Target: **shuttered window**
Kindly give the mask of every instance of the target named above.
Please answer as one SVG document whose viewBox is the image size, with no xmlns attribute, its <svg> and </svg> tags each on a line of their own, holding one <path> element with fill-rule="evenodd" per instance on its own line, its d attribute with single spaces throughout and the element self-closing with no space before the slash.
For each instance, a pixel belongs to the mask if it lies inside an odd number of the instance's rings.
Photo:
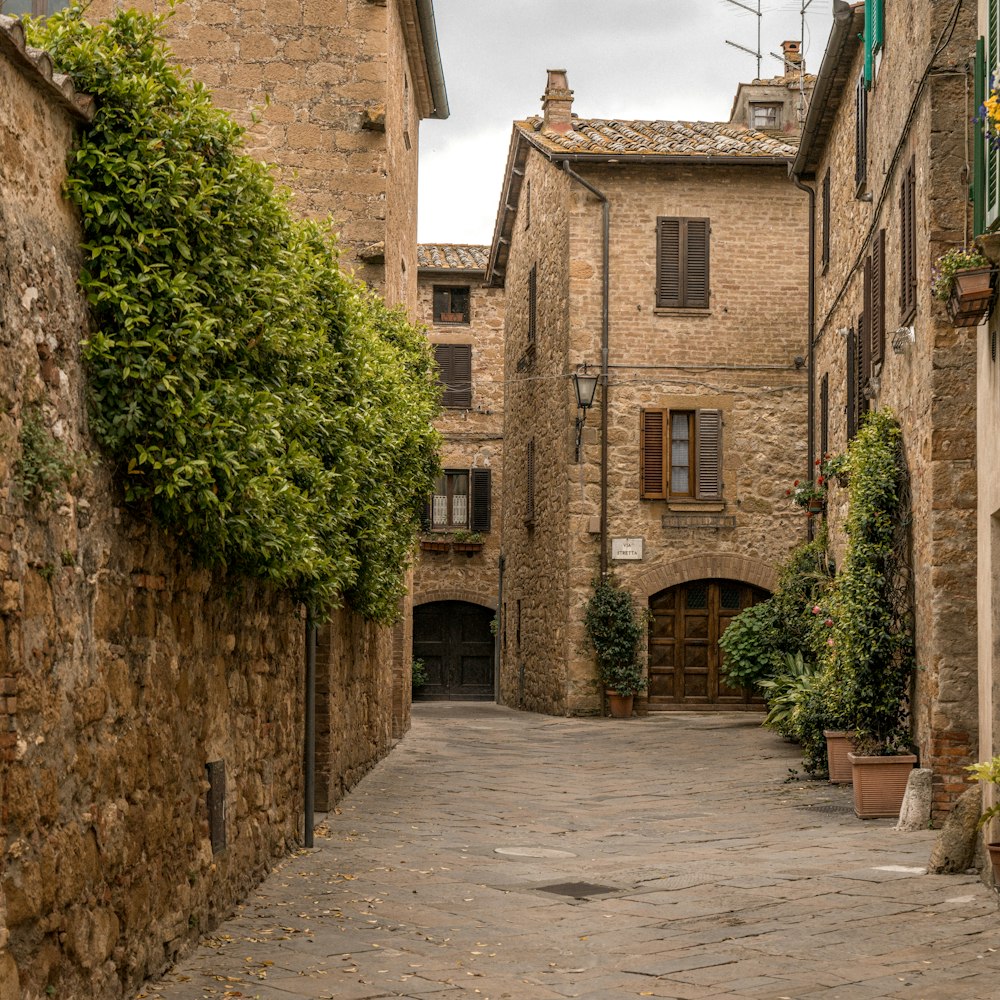
<svg viewBox="0 0 1000 1000">
<path fill-rule="evenodd" d="M 438 324 L 468 324 L 471 318 L 470 305 L 470 287 L 433 286 L 434 322 Z"/>
<path fill-rule="evenodd" d="M 868 95 L 863 74 L 858 80 L 855 97 L 856 138 L 855 151 L 855 164 L 856 170 L 855 181 L 858 192 L 865 187 L 867 177 L 867 143 L 868 121 Z"/>
<path fill-rule="evenodd" d="M 470 408 L 472 395 L 471 373 L 472 347 L 467 344 L 434 344 L 435 359 L 439 368 L 439 381 L 443 388 L 441 403 L 445 408 Z"/>
<path fill-rule="evenodd" d="M 526 489 L 525 524 L 530 527 L 534 525 L 535 517 L 535 439 L 528 440 L 526 460 Z"/>
<path fill-rule="evenodd" d="M 886 265 L 885 258 L 885 230 L 880 228 L 873 239 L 871 261 L 871 320 L 869 325 L 871 341 L 869 349 L 870 365 L 869 376 L 874 375 L 883 362 L 885 338 L 885 287 Z"/>
<path fill-rule="evenodd" d="M 831 173 L 828 167 L 823 180 L 821 200 L 822 208 L 821 266 L 825 269 L 830 261 L 831 234 L 830 230 L 831 222 Z"/>
<path fill-rule="evenodd" d="M 709 308 L 709 257 L 710 221 L 705 219 L 661 217 L 657 222 L 656 305 L 660 308 Z"/>
<path fill-rule="evenodd" d="M 820 457 L 824 460 L 829 451 L 829 373 L 824 373 L 820 383 Z"/>
<path fill-rule="evenodd" d="M 470 471 L 470 492 L 471 496 L 470 511 L 470 530 L 479 533 L 489 533 L 491 529 L 491 469 L 475 468 Z"/>
<path fill-rule="evenodd" d="M 847 441 L 851 440 L 857 432 L 858 426 L 857 396 L 858 388 L 857 361 L 857 346 L 858 335 L 855 328 L 849 328 L 847 336 L 846 349 L 847 392 L 846 419 L 846 435 Z"/>
<path fill-rule="evenodd" d="M 983 139 L 985 164 L 985 207 L 984 228 L 989 231 L 1000 218 L 1000 153 L 987 136 Z M 985 48 L 984 91 L 994 81 L 1000 68 L 1000 0 L 988 0 L 987 5 Z"/>
<path fill-rule="evenodd" d="M 917 302 L 916 188 L 915 159 L 911 158 L 903 178 L 900 191 L 900 309 L 902 325 L 908 324 L 913 318 L 916 312 Z"/>
<path fill-rule="evenodd" d="M 537 309 L 537 265 L 533 264 L 529 272 L 528 279 L 528 324 L 527 337 L 529 345 L 534 345 L 536 337 Z"/>
<path fill-rule="evenodd" d="M 646 409 L 640 415 L 640 492 L 643 499 L 689 498 L 703 500 L 722 500 L 722 411 L 710 409 L 686 411 L 682 410 Z"/>
<path fill-rule="evenodd" d="M 449 470 L 437 478 L 432 496 L 422 519 L 423 530 L 438 529 L 469 528 L 472 532 L 487 533 L 491 531 L 491 469 L 474 468 L 470 470 Z"/>
<path fill-rule="evenodd" d="M 865 0 L 865 21 L 863 38 L 864 50 L 864 62 L 863 79 L 866 87 L 870 88 L 875 76 L 876 59 L 884 44 L 884 0 Z"/>
</svg>

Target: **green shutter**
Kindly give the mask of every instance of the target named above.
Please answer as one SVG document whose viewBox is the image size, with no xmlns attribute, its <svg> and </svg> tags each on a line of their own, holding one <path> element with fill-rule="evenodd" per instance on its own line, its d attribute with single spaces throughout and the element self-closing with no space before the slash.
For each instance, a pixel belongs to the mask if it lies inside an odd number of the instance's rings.
<svg viewBox="0 0 1000 1000">
<path fill-rule="evenodd" d="M 974 106 L 977 110 L 975 120 L 974 156 L 972 190 L 974 236 L 980 236 L 985 231 L 985 167 L 986 163 L 985 150 L 985 132 L 983 120 L 977 111 L 983 106 L 985 98 L 985 39 L 981 37 L 977 40 L 974 77 Z"/>
<path fill-rule="evenodd" d="M 1000 155 L 992 142 L 987 139 L 984 143 L 985 171 L 984 169 L 985 207 L 983 225 L 986 230 L 993 228 L 1000 216 Z M 988 0 L 987 33 L 985 41 L 984 86 L 984 97 L 994 83 L 997 67 L 1000 62 L 1000 44 L 1000 0 Z"/>
<path fill-rule="evenodd" d="M 873 13 L 872 36 L 872 49 L 873 55 L 882 49 L 884 40 L 884 0 L 872 0 Z"/>
<path fill-rule="evenodd" d="M 874 0 L 865 0 L 865 19 L 863 37 L 864 61 L 864 81 L 866 89 L 870 89 L 873 77 L 873 64 Z"/>
</svg>

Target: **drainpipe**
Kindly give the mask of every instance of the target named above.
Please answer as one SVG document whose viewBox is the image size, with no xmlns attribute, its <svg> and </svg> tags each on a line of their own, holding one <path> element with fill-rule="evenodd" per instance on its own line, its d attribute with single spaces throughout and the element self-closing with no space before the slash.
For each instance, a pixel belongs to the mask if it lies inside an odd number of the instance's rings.
<svg viewBox="0 0 1000 1000">
<path fill-rule="evenodd" d="M 306 613 L 305 713 L 304 768 L 304 846 L 311 849 L 314 845 L 315 771 L 315 708 L 316 678 L 316 629 L 311 608 L 307 606 Z"/>
<path fill-rule="evenodd" d="M 502 645 L 502 631 L 506 625 L 503 616 L 505 557 L 501 552 L 498 561 L 498 589 L 497 608 L 495 617 L 496 631 L 494 638 L 494 700 L 496 704 L 500 704 L 500 684 Z"/>
<path fill-rule="evenodd" d="M 791 172 L 792 181 L 797 188 L 807 193 L 809 199 L 808 258 L 807 324 L 808 330 L 807 359 L 807 479 L 813 479 L 815 452 L 814 442 L 815 420 L 814 410 L 815 394 L 815 352 L 814 341 L 815 305 L 815 190 L 802 182 L 800 175 Z M 808 521 L 808 535 L 811 540 L 814 536 L 814 523 L 811 517 Z"/>
<path fill-rule="evenodd" d="M 570 168 L 569 161 L 564 159 L 560 162 L 563 171 L 593 194 L 602 204 L 602 272 L 601 383 L 602 387 L 601 410 L 600 504 L 600 575 L 602 579 L 606 577 L 608 570 L 608 478 L 609 378 L 609 238 L 610 218 L 609 201 L 604 194 Z"/>
</svg>

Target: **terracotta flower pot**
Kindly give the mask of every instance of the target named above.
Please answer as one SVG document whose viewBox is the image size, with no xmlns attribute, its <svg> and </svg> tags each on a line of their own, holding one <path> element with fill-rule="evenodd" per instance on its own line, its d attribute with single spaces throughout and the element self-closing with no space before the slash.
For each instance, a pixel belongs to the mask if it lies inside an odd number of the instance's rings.
<svg viewBox="0 0 1000 1000">
<path fill-rule="evenodd" d="M 852 783 L 852 768 L 848 755 L 854 748 L 854 742 L 853 735 L 847 731 L 833 730 L 825 730 L 823 734 L 826 738 L 827 748 L 829 779 L 831 784 Z"/>
<path fill-rule="evenodd" d="M 421 540 L 420 545 L 421 550 L 431 552 L 448 552 L 451 547 L 451 541 Z"/>
<path fill-rule="evenodd" d="M 992 282 L 993 268 L 983 267 L 956 272 L 947 306 L 949 316 L 954 326 L 965 327 L 977 325 L 987 313 L 992 303 L 994 291 Z"/>
<path fill-rule="evenodd" d="M 618 719 L 629 719 L 632 715 L 634 695 L 622 695 L 610 690 L 606 691 L 611 717 Z"/>
<path fill-rule="evenodd" d="M 911 754 L 887 756 L 858 756 L 850 752 L 847 757 L 851 761 L 855 814 L 861 819 L 898 817 L 910 772 L 917 763 L 917 757 Z"/>
<path fill-rule="evenodd" d="M 1000 842 L 995 842 L 987 845 L 987 849 L 992 866 L 993 871 L 994 881 L 997 885 L 1000 885 Z"/>
</svg>

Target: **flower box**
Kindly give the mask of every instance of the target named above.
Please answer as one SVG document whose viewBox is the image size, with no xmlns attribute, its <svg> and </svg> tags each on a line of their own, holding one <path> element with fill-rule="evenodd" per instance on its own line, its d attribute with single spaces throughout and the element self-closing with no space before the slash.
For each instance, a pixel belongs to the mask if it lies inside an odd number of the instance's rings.
<svg viewBox="0 0 1000 1000">
<path fill-rule="evenodd" d="M 457 541 L 452 543 L 452 549 L 456 552 L 464 552 L 469 557 L 483 549 L 484 543 L 480 542 L 459 542 Z"/>
<path fill-rule="evenodd" d="M 436 552 L 440 553 L 449 551 L 452 544 L 449 540 L 441 540 L 421 539 L 420 544 L 421 550 L 429 552 Z"/>
<path fill-rule="evenodd" d="M 978 325 L 988 313 L 994 297 L 993 277 L 994 271 L 992 267 L 982 267 L 957 272 L 954 276 L 952 287 L 947 303 L 948 315 L 955 327 L 968 327 Z"/>
</svg>

